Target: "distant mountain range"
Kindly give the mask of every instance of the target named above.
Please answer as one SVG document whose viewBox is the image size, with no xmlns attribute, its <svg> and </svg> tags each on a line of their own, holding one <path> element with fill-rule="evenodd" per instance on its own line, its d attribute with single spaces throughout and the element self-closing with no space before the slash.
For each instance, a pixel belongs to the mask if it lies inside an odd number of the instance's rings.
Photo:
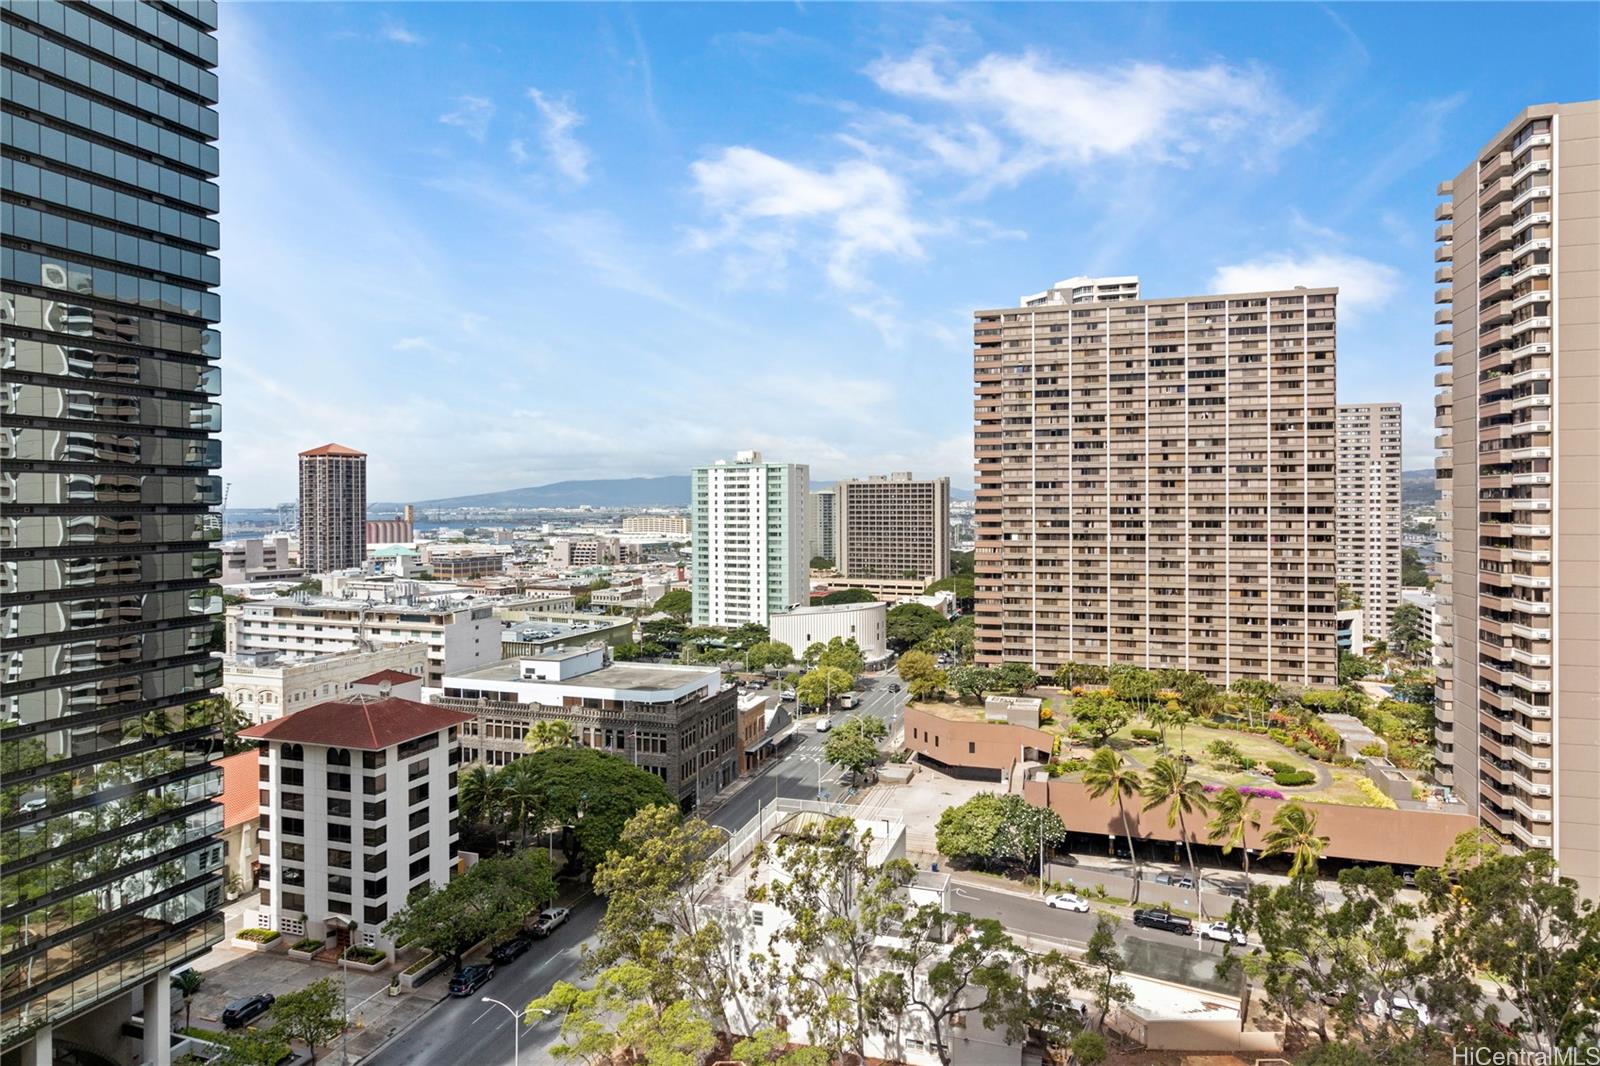
<svg viewBox="0 0 1600 1066">
<path fill-rule="evenodd" d="M 1427 469 L 1401 471 L 1402 509 L 1407 508 L 1436 505 L 1440 497 L 1435 480 L 1435 470 Z"/>
<path fill-rule="evenodd" d="M 670 476 L 564 481 L 545 485 L 454 497 L 412 501 L 419 510 L 591 507 L 688 507 L 690 494 L 690 478 L 687 474 Z M 393 513 L 404 504 L 376 502 L 369 504 L 369 512 Z M 952 500 L 969 500 L 973 498 L 972 490 L 951 488 Z M 813 482 L 813 488 L 825 488 L 835 483 L 831 482 Z"/>
</svg>

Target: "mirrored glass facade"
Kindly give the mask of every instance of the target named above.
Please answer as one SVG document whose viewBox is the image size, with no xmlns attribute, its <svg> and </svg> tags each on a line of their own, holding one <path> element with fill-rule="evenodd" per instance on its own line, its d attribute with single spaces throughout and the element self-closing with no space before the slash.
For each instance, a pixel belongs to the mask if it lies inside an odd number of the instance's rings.
<svg viewBox="0 0 1600 1066">
<path fill-rule="evenodd" d="M 206 699 L 220 678 L 209 648 L 219 618 L 220 375 L 218 226 L 215 3 L 203 0 L 55 2 L 0 1 L 0 485 L 0 1044 L 10 1047 L 38 1026 L 64 1021 L 220 941 L 222 881 L 216 706 Z"/>
</svg>

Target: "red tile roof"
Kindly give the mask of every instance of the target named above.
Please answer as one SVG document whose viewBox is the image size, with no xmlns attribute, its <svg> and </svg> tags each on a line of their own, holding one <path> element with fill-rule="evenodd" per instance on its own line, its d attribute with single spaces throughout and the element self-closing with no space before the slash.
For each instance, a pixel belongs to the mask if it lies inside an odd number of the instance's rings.
<svg viewBox="0 0 1600 1066">
<path fill-rule="evenodd" d="M 419 676 L 393 669 L 385 669 L 356 680 L 351 684 L 362 685 L 376 685 L 385 681 L 395 684 L 404 684 L 420 680 Z"/>
<path fill-rule="evenodd" d="M 472 719 L 470 714 L 401 698 L 356 695 L 326 702 L 241 730 L 239 735 L 250 739 L 369 750 L 380 750 Z"/>
<path fill-rule="evenodd" d="M 365 457 L 367 454 L 336 443 L 330 443 L 319 447 L 302 451 L 299 456 L 330 456 Z"/>
<path fill-rule="evenodd" d="M 223 792 L 221 797 L 224 807 L 224 828 L 231 828 L 242 823 L 256 820 L 259 813 L 259 789 L 258 752 L 251 750 L 216 760 L 216 764 L 223 770 Z"/>
</svg>

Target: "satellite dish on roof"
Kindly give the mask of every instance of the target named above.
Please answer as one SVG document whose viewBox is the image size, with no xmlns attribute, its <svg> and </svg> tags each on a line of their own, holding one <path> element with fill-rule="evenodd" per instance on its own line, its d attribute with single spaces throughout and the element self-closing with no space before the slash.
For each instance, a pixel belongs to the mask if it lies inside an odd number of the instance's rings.
<svg viewBox="0 0 1600 1066">
<path fill-rule="evenodd" d="M 382 679 L 377 686 L 379 698 L 389 698 L 391 690 L 391 682 L 387 679 Z"/>
</svg>

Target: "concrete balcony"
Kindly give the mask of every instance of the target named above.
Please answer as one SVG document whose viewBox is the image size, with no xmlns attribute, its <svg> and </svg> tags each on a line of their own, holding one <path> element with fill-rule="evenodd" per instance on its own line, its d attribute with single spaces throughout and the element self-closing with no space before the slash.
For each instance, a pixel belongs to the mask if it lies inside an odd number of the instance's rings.
<svg viewBox="0 0 1600 1066">
<path fill-rule="evenodd" d="M 1538 757 L 1524 751 L 1520 748 L 1513 746 L 1506 746 L 1505 752 L 1511 759 L 1532 770 L 1543 770 L 1548 771 L 1552 765 L 1552 759 L 1545 757 Z"/>
<path fill-rule="evenodd" d="M 1488 182 L 1501 176 L 1510 173 L 1512 165 L 1512 153 L 1508 150 L 1497 153 L 1491 157 L 1480 160 L 1478 177 L 1480 182 Z"/>
<path fill-rule="evenodd" d="M 1438 221 L 1444 221 L 1453 218 L 1453 201 L 1444 201 L 1436 205 L 1433 218 Z"/>
<path fill-rule="evenodd" d="M 1450 262 L 1453 258 L 1452 244 L 1448 241 L 1435 249 L 1434 254 L 1434 258 L 1436 262 Z"/>
<path fill-rule="evenodd" d="M 1512 622 L 1509 627 L 1512 635 L 1525 640 L 1548 642 L 1552 637 L 1552 630 L 1547 627 L 1539 627 L 1527 625 L 1520 622 Z"/>
<path fill-rule="evenodd" d="M 1513 337 L 1519 336 L 1535 329 L 1551 329 L 1551 318 L 1542 315 L 1529 317 L 1513 323 L 1509 328 Z"/>
<path fill-rule="evenodd" d="M 1433 380 L 1435 386 L 1441 388 L 1453 387 L 1454 372 L 1449 369 L 1436 373 Z"/>
<path fill-rule="evenodd" d="M 1452 194 L 1453 183 L 1449 179 L 1438 183 L 1436 187 L 1436 196 L 1446 197 Z"/>
<path fill-rule="evenodd" d="M 1551 186 L 1542 184 L 1529 187 L 1510 201 L 1510 208 L 1514 210 L 1529 202 L 1537 200 L 1548 200 L 1551 196 Z"/>
<path fill-rule="evenodd" d="M 1512 225 L 1512 233 L 1515 235 L 1534 225 L 1548 225 L 1551 221 L 1551 214 L 1547 211 L 1535 211 L 1516 220 Z M 1541 239 L 1533 242 L 1531 247 L 1542 247 L 1548 249 L 1550 244 L 1548 239 Z"/>
<path fill-rule="evenodd" d="M 1441 284 L 1448 284 L 1452 282 L 1453 278 L 1453 265 L 1447 265 L 1437 268 L 1434 277 L 1435 282 Z"/>
<path fill-rule="evenodd" d="M 1442 308 L 1437 310 L 1434 316 L 1434 323 L 1437 325 L 1449 325 L 1452 321 L 1452 311 L 1448 308 Z"/>
</svg>

